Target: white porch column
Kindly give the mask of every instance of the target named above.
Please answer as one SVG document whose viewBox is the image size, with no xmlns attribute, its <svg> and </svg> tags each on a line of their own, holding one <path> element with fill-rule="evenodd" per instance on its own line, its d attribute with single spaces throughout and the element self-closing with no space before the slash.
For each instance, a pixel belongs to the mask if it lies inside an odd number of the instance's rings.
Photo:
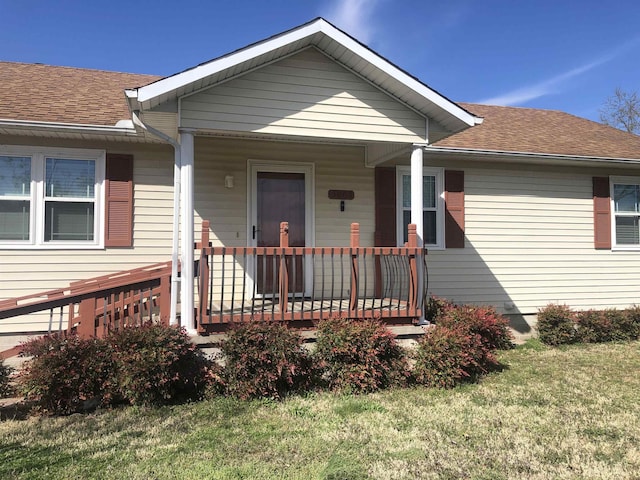
<svg viewBox="0 0 640 480">
<path fill-rule="evenodd" d="M 194 313 L 194 194 L 194 129 L 180 129 L 181 192 L 180 190 L 181 202 L 182 235 L 181 240 L 181 324 L 191 335 L 196 333 Z"/>
<path fill-rule="evenodd" d="M 424 246 L 423 239 L 424 228 L 423 221 L 423 150 L 421 146 L 413 145 L 411 156 L 411 223 L 416 225 L 417 238 L 419 247 Z"/>
<path fill-rule="evenodd" d="M 181 146 L 175 143 L 174 148 L 174 179 L 173 214 L 172 237 L 172 272 L 171 277 L 172 281 L 171 288 L 171 294 L 170 325 L 174 326 L 178 325 L 177 311 L 178 293 L 180 282 L 178 276 L 179 248 L 179 230 L 181 183 Z"/>
</svg>

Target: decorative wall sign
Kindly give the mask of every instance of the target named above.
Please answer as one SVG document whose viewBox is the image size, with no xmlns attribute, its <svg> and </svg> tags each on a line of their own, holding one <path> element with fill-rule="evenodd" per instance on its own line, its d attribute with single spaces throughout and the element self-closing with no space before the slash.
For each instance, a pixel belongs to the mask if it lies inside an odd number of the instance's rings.
<svg viewBox="0 0 640 480">
<path fill-rule="evenodd" d="M 328 193 L 328 199 L 343 200 L 352 200 L 356 197 L 353 190 L 329 190 Z"/>
</svg>

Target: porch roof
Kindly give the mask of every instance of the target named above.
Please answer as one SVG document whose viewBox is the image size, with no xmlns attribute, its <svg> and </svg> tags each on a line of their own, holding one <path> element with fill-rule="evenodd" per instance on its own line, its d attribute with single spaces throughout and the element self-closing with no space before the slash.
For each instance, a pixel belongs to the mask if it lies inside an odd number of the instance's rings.
<svg viewBox="0 0 640 480">
<path fill-rule="evenodd" d="M 439 138 L 429 138 L 432 142 L 481 123 L 483 119 L 474 115 L 437 92 L 322 18 L 318 18 L 308 23 L 184 71 L 137 88 L 126 91 L 132 110 L 148 110 L 164 103 L 228 80 L 296 53 L 310 46 L 314 46 L 328 56 L 354 73 L 424 116 L 432 119 L 443 127 L 444 132 L 438 132 Z"/>
</svg>

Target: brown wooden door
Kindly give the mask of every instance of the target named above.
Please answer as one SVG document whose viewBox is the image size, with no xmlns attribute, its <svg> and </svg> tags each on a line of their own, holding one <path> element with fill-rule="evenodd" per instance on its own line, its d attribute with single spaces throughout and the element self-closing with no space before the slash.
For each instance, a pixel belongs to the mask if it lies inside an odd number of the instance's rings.
<svg viewBox="0 0 640 480">
<path fill-rule="evenodd" d="M 259 247 L 270 246 L 279 246 L 280 234 L 280 223 L 284 221 L 289 222 L 289 246 L 305 247 L 305 173 L 257 172 L 257 192 L 256 203 L 257 223 L 254 227 L 254 237 Z M 258 293 L 269 295 L 278 293 L 277 285 L 279 266 L 279 259 L 275 259 L 271 256 L 258 257 L 257 274 L 257 285 Z M 299 293 L 304 291 L 304 277 L 302 257 L 296 257 L 295 264 L 290 256 L 287 260 L 289 275 L 289 293 L 295 292 Z"/>
</svg>

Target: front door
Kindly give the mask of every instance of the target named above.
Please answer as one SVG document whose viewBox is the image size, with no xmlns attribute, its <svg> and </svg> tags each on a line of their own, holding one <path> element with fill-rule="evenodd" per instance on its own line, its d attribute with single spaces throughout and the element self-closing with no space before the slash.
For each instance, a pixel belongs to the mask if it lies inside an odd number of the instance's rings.
<svg viewBox="0 0 640 480">
<path fill-rule="evenodd" d="M 308 217 L 310 196 L 307 190 L 310 180 L 307 168 L 289 169 L 283 167 L 271 168 L 267 165 L 259 167 L 254 166 L 252 174 L 253 191 L 251 236 L 252 244 L 261 247 L 280 246 L 280 222 L 289 222 L 289 247 L 303 247 L 307 245 L 307 236 L 309 221 Z M 275 259 L 271 256 L 257 257 L 254 279 L 257 293 L 270 296 L 278 292 L 279 259 Z M 289 274 L 289 293 L 304 293 L 306 270 L 302 257 L 298 256 L 294 259 L 290 257 L 286 258 Z"/>
</svg>

